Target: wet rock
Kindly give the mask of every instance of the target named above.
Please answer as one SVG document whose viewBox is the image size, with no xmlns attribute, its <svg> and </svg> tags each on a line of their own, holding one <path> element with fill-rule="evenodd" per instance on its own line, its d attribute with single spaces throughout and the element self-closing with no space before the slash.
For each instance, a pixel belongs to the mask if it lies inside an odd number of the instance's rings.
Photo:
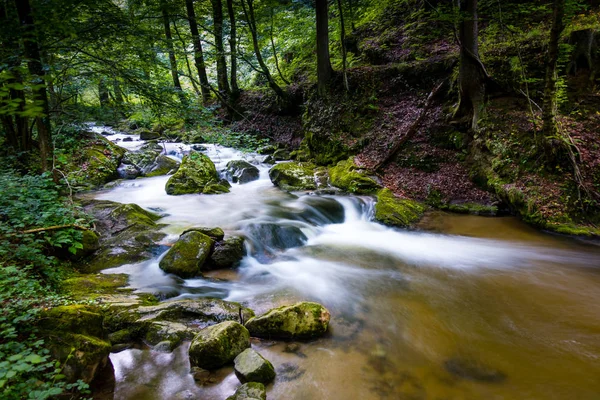
<svg viewBox="0 0 600 400">
<path fill-rule="evenodd" d="M 167 321 L 154 321 L 149 323 L 147 327 L 145 338 L 146 343 L 155 346 L 161 343 L 168 342 L 170 351 L 179 345 L 185 340 L 191 339 L 195 334 L 197 330 L 177 322 Z"/>
<path fill-rule="evenodd" d="M 205 155 L 198 152 L 191 152 L 189 155 L 185 156 L 177 172 L 171 176 L 166 185 L 166 193 L 172 195 L 177 195 L 193 193 L 202 193 L 207 185 L 214 182 L 219 182 L 219 178 L 214 163 Z"/>
<path fill-rule="evenodd" d="M 254 382 L 250 382 L 244 384 L 237 389 L 234 395 L 228 397 L 226 400 L 266 400 L 266 391 L 265 387 L 262 383 Z"/>
<path fill-rule="evenodd" d="M 313 339 L 321 336 L 327 331 L 330 318 L 330 314 L 328 310 L 320 304 L 311 302 L 302 302 L 289 306 L 284 306 L 273 309 L 262 315 L 248 320 L 245 325 L 254 337 L 278 339 Z"/>
<path fill-rule="evenodd" d="M 155 152 L 159 152 L 159 153 L 163 150 L 163 146 L 156 140 L 150 140 L 152 141 L 148 141 L 141 146 L 140 148 L 140 152 L 145 152 L 150 151 Z"/>
<path fill-rule="evenodd" d="M 160 216 L 145 210 L 134 204 L 124 204 L 108 201 L 93 201 L 84 202 L 84 210 L 95 217 L 97 231 L 100 235 L 100 248 L 94 253 L 94 257 L 84 263 L 79 264 L 78 268 L 88 273 L 148 259 L 154 256 L 153 250 L 157 248 L 157 242 L 166 235 L 159 231 L 162 226 L 156 223 Z"/>
<path fill-rule="evenodd" d="M 96 375 L 97 371 L 107 364 L 111 346 L 109 342 L 104 340 L 103 317 L 101 310 L 97 307 L 82 305 L 59 306 L 45 311 L 41 315 L 39 325 L 40 335 L 46 339 L 45 346 L 49 349 L 52 356 L 62 364 L 62 372 L 68 382 L 74 382 L 80 379 L 87 383 L 91 382 Z"/>
<path fill-rule="evenodd" d="M 175 343 L 171 341 L 162 341 L 155 345 L 153 348 L 154 351 L 169 353 L 173 351 L 177 346 L 178 344 Z"/>
<path fill-rule="evenodd" d="M 267 145 L 261 147 L 256 150 L 257 153 L 263 155 L 270 155 L 274 153 L 278 148 L 277 146 L 273 145 Z"/>
<path fill-rule="evenodd" d="M 355 161 L 351 158 L 347 160 L 338 162 L 336 166 L 330 168 L 329 171 L 330 181 L 331 185 L 335 186 L 347 192 L 357 194 L 367 194 L 372 193 L 378 190 L 380 186 L 373 178 L 367 175 L 365 170 L 359 168 L 354 162 Z"/>
<path fill-rule="evenodd" d="M 211 372 L 205 369 L 198 367 L 192 367 L 191 369 L 191 373 L 195 381 L 199 383 L 201 385 L 205 385 L 206 383 L 210 383 L 210 380 Z"/>
<path fill-rule="evenodd" d="M 230 237 L 215 244 L 214 249 L 210 257 L 210 262 L 206 265 L 211 269 L 217 269 L 237 267 L 245 255 L 244 238 L 233 236 L 235 237 Z"/>
<path fill-rule="evenodd" d="M 389 189 L 385 188 L 377 192 L 377 202 L 375 206 L 375 219 L 380 222 L 386 225 L 402 227 L 408 227 L 417 222 L 421 219 L 426 209 L 424 205 L 415 201 L 407 199 L 398 199 Z"/>
<path fill-rule="evenodd" d="M 100 247 L 99 235 L 95 232 L 91 230 L 87 230 L 82 232 L 82 248 L 76 250 L 75 254 L 71 254 L 71 259 L 76 260 L 80 260 L 91 255 L 99 249 Z"/>
<path fill-rule="evenodd" d="M 266 164 L 275 164 L 276 162 L 272 155 L 269 155 L 265 157 L 262 162 Z"/>
<path fill-rule="evenodd" d="M 195 144 L 191 146 L 192 149 L 196 151 L 203 152 L 208 150 L 205 146 L 197 144 Z"/>
<path fill-rule="evenodd" d="M 252 382 L 258 382 L 266 384 L 272 381 L 276 376 L 274 367 L 270 362 L 253 349 L 249 348 L 238 355 L 234 360 L 234 371 L 241 383 Z"/>
<path fill-rule="evenodd" d="M 220 241 L 223 240 L 224 236 L 224 232 L 221 228 L 217 227 L 194 227 L 184 231 L 182 234 L 183 235 L 187 233 L 192 231 L 196 231 L 201 233 L 211 238 L 216 241 Z"/>
<path fill-rule="evenodd" d="M 297 226 L 286 226 L 273 223 L 254 223 L 247 225 L 246 230 L 248 237 L 257 239 L 253 241 L 256 252 L 264 252 L 268 254 L 282 250 L 301 246 L 306 242 L 307 238 Z"/>
<path fill-rule="evenodd" d="M 444 364 L 446 370 L 457 377 L 469 380 L 490 383 L 499 383 L 506 380 L 506 375 L 502 372 L 486 365 L 477 360 L 473 360 L 454 358 L 446 361 Z"/>
<path fill-rule="evenodd" d="M 314 190 L 317 188 L 314 175 L 315 173 L 316 166 L 310 163 L 290 162 L 276 164 L 269 172 L 269 176 L 273 184 L 279 187 L 283 190 L 289 191 L 308 190 Z"/>
<path fill-rule="evenodd" d="M 231 186 L 228 181 L 224 180 L 220 180 L 218 181 L 212 181 L 207 184 L 206 185 L 203 190 L 202 194 L 212 195 L 213 194 L 219 194 L 228 193 Z"/>
<path fill-rule="evenodd" d="M 134 179 L 141 175 L 141 173 L 138 168 L 133 165 L 129 164 L 128 165 L 124 164 L 122 164 L 118 167 L 117 171 L 119 178 L 124 179 Z"/>
<path fill-rule="evenodd" d="M 191 365 L 210 370 L 215 369 L 232 362 L 241 352 L 250 347 L 249 334 L 248 330 L 242 325 L 236 322 L 231 321 L 227 321 L 203 329 L 195 336 L 190 346 L 189 355 Z"/>
<path fill-rule="evenodd" d="M 133 140 L 133 138 L 129 137 L 125 137 L 124 139 L 123 137 L 123 142 L 132 142 Z"/>
<path fill-rule="evenodd" d="M 165 175 L 177 170 L 180 164 L 179 162 L 169 157 L 162 155 L 158 155 L 151 163 L 145 164 L 141 166 L 141 171 L 143 175 L 147 177 L 151 177 Z"/>
<path fill-rule="evenodd" d="M 273 158 L 277 161 L 281 161 L 288 160 L 292 157 L 290 157 L 290 153 L 288 150 L 284 149 L 279 149 L 272 153 Z"/>
<path fill-rule="evenodd" d="M 226 168 L 226 175 L 232 182 L 242 184 L 253 181 L 258 179 L 260 173 L 258 168 L 247 162 L 243 160 L 234 160 L 227 163 Z"/>
<path fill-rule="evenodd" d="M 159 267 L 165 272 L 174 274 L 183 278 L 187 278 L 200 275 L 202 267 L 208 258 L 215 242 L 208 236 L 196 231 L 191 231 L 181 236 L 179 239 L 164 256 L 159 263 Z"/>
<path fill-rule="evenodd" d="M 278 381 L 289 382 L 297 379 L 301 377 L 307 370 L 300 368 L 297 364 L 289 363 L 285 363 L 278 366 L 277 371 Z"/>
<path fill-rule="evenodd" d="M 161 135 L 159 132 L 147 130 L 148 129 L 141 129 L 139 133 L 140 135 L 140 140 L 146 140 L 144 141 L 159 139 Z"/>
</svg>

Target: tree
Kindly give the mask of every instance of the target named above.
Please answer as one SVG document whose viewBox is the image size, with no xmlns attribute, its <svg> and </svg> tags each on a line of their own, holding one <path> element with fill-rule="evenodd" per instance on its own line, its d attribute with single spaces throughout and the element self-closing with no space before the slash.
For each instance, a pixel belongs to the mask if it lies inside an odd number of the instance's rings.
<svg viewBox="0 0 600 400">
<path fill-rule="evenodd" d="M 224 98 L 228 98 L 230 94 L 230 88 L 228 82 L 227 69 L 224 46 L 223 45 L 223 19 L 222 0 L 211 0 L 213 15 L 213 29 L 215 41 L 216 57 L 217 80 L 218 88 L 220 95 Z"/>
<path fill-rule="evenodd" d="M 230 33 L 229 37 L 230 51 L 230 79 L 232 96 L 235 100 L 239 95 L 239 88 L 237 80 L 237 31 L 235 11 L 233 5 L 233 0 L 227 0 L 227 4 L 228 12 L 230 23 Z"/>
<path fill-rule="evenodd" d="M 51 166 L 51 159 L 53 155 L 52 135 L 45 78 L 46 74 L 42 61 L 38 38 L 42 36 L 37 30 L 35 25 L 33 13 L 29 0 L 15 0 L 15 3 L 21 27 L 21 35 L 24 52 L 27 62 L 28 70 L 34 82 L 33 97 L 35 102 L 38 103 L 41 109 L 35 118 L 40 152 L 42 171 L 48 171 Z"/>
<path fill-rule="evenodd" d="M 460 49 L 459 84 L 459 90 L 460 94 L 459 103 L 454 118 L 471 117 L 471 129 L 476 131 L 480 112 L 483 106 L 486 80 L 489 77 L 479 57 L 478 44 L 478 29 L 477 0 L 459 0 L 460 21 L 459 34 Z"/>
<path fill-rule="evenodd" d="M 545 87 L 544 91 L 542 111 L 543 127 L 543 131 L 546 138 L 557 136 L 556 113 L 556 97 L 557 65 L 559 53 L 559 42 L 561 34 L 564 29 L 564 25 L 563 21 L 565 5 L 565 0 L 554 0 L 553 7 L 553 11 L 552 24 L 546 57 Z"/>
<path fill-rule="evenodd" d="M 320 93 L 324 93 L 333 73 L 330 60 L 329 49 L 328 20 L 328 4 L 327 0 L 316 0 L 316 33 L 317 69 L 318 89 Z"/>
<path fill-rule="evenodd" d="M 161 10 L 166 40 L 166 44 L 168 52 L 169 58 L 171 75 L 172 75 L 173 84 L 182 103 L 185 103 L 185 97 L 182 91 L 182 89 L 177 68 L 177 64 L 170 26 L 170 20 L 168 12 L 167 7 L 164 1 L 161 1 Z"/>
<path fill-rule="evenodd" d="M 186 7 L 190 30 L 192 37 L 192 41 L 194 49 L 194 59 L 196 68 L 198 73 L 203 102 L 206 103 L 210 100 L 210 91 L 203 52 L 197 24 L 193 1 L 194 0 L 186 0 Z"/>
</svg>

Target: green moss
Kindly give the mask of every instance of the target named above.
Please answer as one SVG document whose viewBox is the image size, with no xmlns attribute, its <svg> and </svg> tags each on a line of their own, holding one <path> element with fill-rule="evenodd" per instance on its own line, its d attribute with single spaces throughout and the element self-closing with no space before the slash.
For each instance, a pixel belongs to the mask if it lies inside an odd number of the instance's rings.
<svg viewBox="0 0 600 400">
<path fill-rule="evenodd" d="M 135 204 L 124 204 L 115 208 L 110 214 L 111 218 L 119 219 L 123 218 L 127 221 L 128 225 L 139 225 L 149 227 L 156 227 L 155 221 L 161 218 L 159 215 L 143 209 L 139 205 Z"/>
<path fill-rule="evenodd" d="M 439 209 L 461 214 L 466 214 L 486 216 L 493 216 L 497 215 L 498 211 L 498 206 L 487 205 L 476 203 L 463 203 L 461 204 L 443 204 L 438 207 Z"/>
<path fill-rule="evenodd" d="M 374 192 L 380 188 L 380 185 L 372 178 L 366 175 L 364 170 L 362 170 L 355 164 L 353 159 L 351 158 L 347 160 L 338 162 L 336 166 L 329 168 L 330 184 L 347 192 L 357 194 L 369 194 Z"/>
<path fill-rule="evenodd" d="M 229 187 L 224 185 L 219 182 L 211 182 L 206 185 L 202 191 L 202 194 L 210 195 L 214 194 L 218 194 L 229 193 L 230 189 Z"/>
<path fill-rule="evenodd" d="M 325 140 L 312 132 L 306 133 L 302 148 L 306 149 L 303 154 L 305 155 L 309 154 L 310 158 L 314 160 L 317 165 L 331 165 L 336 163 L 341 160 L 347 159 L 350 154 L 350 149 L 335 136 L 329 137 Z"/>
<path fill-rule="evenodd" d="M 600 229 L 596 227 L 589 226 L 583 225 L 577 225 L 573 223 L 550 223 L 546 225 L 546 228 L 558 233 L 566 235 L 576 236 L 591 237 L 600 237 Z"/>
<path fill-rule="evenodd" d="M 200 331 L 193 340 L 190 346 L 189 355 L 191 365 L 211 370 L 232 362 L 238 354 L 250 347 L 250 335 L 247 329 L 239 323 L 231 321 L 227 321 L 206 328 Z"/>
<path fill-rule="evenodd" d="M 328 310 L 320 304 L 311 302 L 301 302 L 290 306 L 284 306 L 269 310 L 268 312 L 260 316 L 252 318 L 246 322 L 246 326 L 250 332 L 252 336 L 264 338 L 297 339 L 311 339 L 322 336 L 328 329 L 330 314 Z"/>
<path fill-rule="evenodd" d="M 201 270 L 202 266 L 208 258 L 215 242 L 208 236 L 196 231 L 191 231 L 181 236 L 179 240 L 175 243 L 159 263 L 159 267 L 167 273 L 172 273 L 181 277 L 187 278 L 201 275 Z"/>
<path fill-rule="evenodd" d="M 261 383 L 257 382 L 249 382 L 242 385 L 236 390 L 235 394 L 227 398 L 226 400 L 265 400 L 267 399 L 265 386 Z"/>
<path fill-rule="evenodd" d="M 418 221 L 422 217 L 425 210 L 426 209 L 424 205 L 415 201 L 407 199 L 400 199 L 394 196 L 394 194 L 388 189 L 386 188 L 381 190 L 377 194 L 377 202 L 375 206 L 375 219 L 384 224 L 392 226 L 407 227 Z"/>
<path fill-rule="evenodd" d="M 317 187 L 315 180 L 315 171 L 317 167 L 313 163 L 295 162 L 288 162 L 275 165 L 269 172 L 269 176 L 272 182 L 283 190 L 289 191 L 308 190 L 315 190 Z"/>
<path fill-rule="evenodd" d="M 194 193 L 202 193 L 206 185 L 210 183 L 219 181 L 217 172 L 214 163 L 205 155 L 198 152 L 192 152 L 184 157 L 180 166 L 176 173 L 171 176 L 167 182 L 166 187 L 167 194 L 174 195 L 178 195 Z"/>
<path fill-rule="evenodd" d="M 128 277 L 126 274 L 90 274 L 79 276 L 65 280 L 62 284 L 63 290 L 77 300 L 90 299 L 94 299 L 100 296 L 108 294 L 123 293 L 123 287 L 127 285 Z"/>
<path fill-rule="evenodd" d="M 74 333 L 102 337 L 103 335 L 103 316 L 99 308 L 92 306 L 76 304 L 78 305 L 71 305 L 55 307 L 44 311 L 40 319 L 39 328 L 43 331 L 55 334 L 66 333 Z"/>
</svg>

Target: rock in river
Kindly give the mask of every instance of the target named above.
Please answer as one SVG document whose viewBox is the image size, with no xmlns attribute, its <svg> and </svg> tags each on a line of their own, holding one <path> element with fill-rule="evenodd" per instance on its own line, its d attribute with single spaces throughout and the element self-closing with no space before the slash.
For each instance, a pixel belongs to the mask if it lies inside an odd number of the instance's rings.
<svg viewBox="0 0 600 400">
<path fill-rule="evenodd" d="M 234 371 L 241 383 L 252 382 L 258 382 L 266 384 L 272 381 L 275 377 L 275 370 L 272 364 L 255 350 L 249 348 L 240 353 L 234 360 Z"/>
<path fill-rule="evenodd" d="M 227 175 L 231 180 L 232 182 L 242 184 L 256 180 L 259 178 L 259 172 L 258 168 L 247 162 L 243 160 L 234 160 L 227 163 L 226 170 Z"/>
<path fill-rule="evenodd" d="M 189 155 L 184 157 L 180 166 L 176 173 L 171 176 L 166 185 L 166 192 L 170 195 L 177 195 L 195 193 L 202 193 L 209 184 L 219 182 L 219 178 L 214 164 L 209 157 L 201 153 L 192 151 Z"/>
<path fill-rule="evenodd" d="M 289 191 L 306 190 L 315 190 L 317 186 L 314 178 L 316 165 L 310 163 L 292 162 L 276 164 L 269 172 L 269 176 L 273 184 L 279 187 L 283 190 Z"/>
<path fill-rule="evenodd" d="M 164 256 L 159 263 L 159 267 L 166 272 L 175 274 L 183 278 L 188 278 L 200 275 L 202 267 L 209 257 L 215 242 L 209 236 L 197 231 L 191 231 L 182 235 L 179 239 Z"/>
<path fill-rule="evenodd" d="M 301 302 L 290 306 L 284 306 L 272 309 L 263 315 L 249 319 L 245 325 L 252 336 L 256 337 L 274 339 L 313 339 L 321 336 L 327 331 L 330 319 L 330 314 L 328 310 L 320 304 L 311 302 Z"/>
<path fill-rule="evenodd" d="M 254 382 L 245 383 L 236 390 L 235 394 L 227 398 L 226 400 L 266 400 L 266 389 L 262 383 Z"/>
<path fill-rule="evenodd" d="M 249 334 L 248 330 L 242 325 L 236 322 L 231 321 L 227 321 L 206 328 L 200 331 L 194 338 L 189 349 L 189 357 L 191 366 L 195 366 L 210 370 L 216 369 L 232 362 L 241 352 L 250 347 Z"/>
</svg>

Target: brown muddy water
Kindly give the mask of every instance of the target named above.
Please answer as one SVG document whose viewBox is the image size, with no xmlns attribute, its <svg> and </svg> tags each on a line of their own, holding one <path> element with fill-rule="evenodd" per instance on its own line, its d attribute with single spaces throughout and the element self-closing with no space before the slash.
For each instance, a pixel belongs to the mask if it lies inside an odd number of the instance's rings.
<svg viewBox="0 0 600 400">
<path fill-rule="evenodd" d="M 301 300 L 321 301 L 333 315 L 328 336 L 312 342 L 285 342 L 253 340 L 252 346 L 275 365 L 278 378 L 266 388 L 268 399 L 369 399 L 446 400 L 493 399 L 600 399 L 600 246 L 539 232 L 510 217 L 492 218 L 430 213 L 415 231 L 389 229 L 370 221 L 373 200 L 359 197 L 290 195 L 273 188 L 266 175 L 267 167 L 261 165 L 261 180 L 244 185 L 234 185 L 232 193 L 212 197 L 191 195 L 174 198 L 164 194 L 165 177 L 137 180 L 100 194 L 97 198 L 136 203 L 168 214 L 161 222 L 168 224 L 166 231 L 174 236 L 192 225 L 219 225 L 229 233 L 243 233 L 247 238 L 250 253 L 237 271 L 217 271 L 202 279 L 176 280 L 159 271 L 156 259 L 107 271 L 129 273 L 131 287 L 173 298 L 213 296 L 243 303 L 260 313 L 272 307 Z M 203 386 L 195 382 L 189 372 L 186 343 L 171 353 L 132 349 L 111 355 L 116 381 L 114 399 L 225 399 L 240 385 L 231 367 L 216 371 Z M 241 155 L 234 151 L 221 149 L 216 167 Z M 215 160 L 214 148 L 208 154 Z"/>
</svg>

